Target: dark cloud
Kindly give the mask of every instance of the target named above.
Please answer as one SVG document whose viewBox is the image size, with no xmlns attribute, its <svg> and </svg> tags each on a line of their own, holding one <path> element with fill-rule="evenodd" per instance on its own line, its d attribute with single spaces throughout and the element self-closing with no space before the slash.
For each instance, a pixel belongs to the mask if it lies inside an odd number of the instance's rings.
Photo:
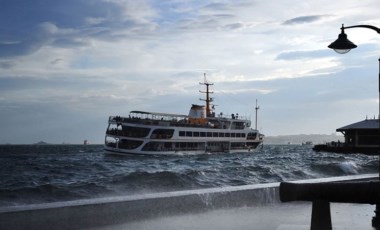
<svg viewBox="0 0 380 230">
<path fill-rule="evenodd" d="M 0 68 L 7 69 L 8 69 L 14 66 L 14 63 L 11 61 L 0 61 Z"/>
<path fill-rule="evenodd" d="M 117 2 L 105 1 L 70 0 L 60 1 L 38 0 L 29 1 L 17 0 L 2 0 L 0 10 L 0 58 L 4 58 L 30 54 L 38 50 L 45 45 L 50 45 L 64 47 L 75 47 L 87 45 L 89 40 L 94 39 L 110 40 L 119 39 L 128 34 L 120 31 L 128 30 L 141 32 L 140 27 L 146 28 L 146 23 L 125 14 L 125 8 L 121 7 Z"/>
<path fill-rule="evenodd" d="M 331 17 L 331 15 L 311 15 L 307 16 L 303 16 L 297 17 L 287 20 L 281 24 L 286 25 L 294 25 L 298 24 L 311 23 L 317 21 L 318 21 L 327 17 Z"/>
<path fill-rule="evenodd" d="M 211 3 L 206 5 L 202 7 L 201 8 L 205 10 L 220 11 L 230 11 L 233 9 L 250 7 L 251 6 L 255 3 L 251 1 L 232 1 L 234 2 L 219 3 L 221 2 L 215 3 Z"/>
<path fill-rule="evenodd" d="M 14 0 L 2 0 L 2 6 L 0 9 L 0 28 L 6 29 L 14 34 L 18 31 L 18 34 L 24 34 L 29 31 L 36 25 L 46 22 L 51 22 L 59 27 L 68 28 L 79 28 L 87 23 L 88 18 L 99 18 L 106 17 L 111 12 L 115 18 L 121 15 L 121 10 L 119 9 L 113 4 L 101 1 L 72 0 L 60 1 L 36 0 L 32 1 Z"/>
<path fill-rule="evenodd" d="M 40 47 L 48 42 L 52 33 L 55 28 L 55 26 L 51 24 L 47 23 L 41 23 L 41 24 L 34 26 L 33 30 L 23 36 L 16 36 L 9 41 L 0 41 L 0 57 L 11 57 L 21 55 L 29 54 L 37 51 Z"/>
<path fill-rule="evenodd" d="M 229 4 L 219 3 L 212 3 L 207 5 L 203 8 L 205 9 L 218 10 L 227 10 L 231 7 L 230 6 Z"/>
<path fill-rule="evenodd" d="M 229 24 L 224 26 L 225 29 L 229 30 L 233 30 L 240 29 L 245 27 L 244 23 L 239 22 L 237 23 Z"/>
<path fill-rule="evenodd" d="M 51 61 L 50 64 L 55 65 L 59 64 L 60 62 L 65 61 L 61 58 L 56 58 L 56 59 Z"/>
</svg>

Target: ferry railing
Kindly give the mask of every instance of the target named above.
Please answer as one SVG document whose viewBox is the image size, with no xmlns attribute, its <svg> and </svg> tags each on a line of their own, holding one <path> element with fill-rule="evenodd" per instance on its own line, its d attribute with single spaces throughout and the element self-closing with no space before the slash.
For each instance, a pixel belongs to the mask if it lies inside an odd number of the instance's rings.
<svg viewBox="0 0 380 230">
<path fill-rule="evenodd" d="M 109 122 L 127 122 L 144 123 L 154 121 L 160 121 L 174 123 L 174 124 L 179 123 L 177 124 L 183 123 L 184 120 L 182 119 L 164 118 L 166 117 L 157 118 L 151 117 L 153 118 L 148 118 L 131 116 L 127 117 L 115 116 L 109 116 Z M 229 119 L 236 120 L 240 120 L 245 121 L 243 120 L 248 120 L 250 119 L 246 116 L 230 117 L 228 115 L 226 116 L 218 116 L 217 118 Z"/>
</svg>

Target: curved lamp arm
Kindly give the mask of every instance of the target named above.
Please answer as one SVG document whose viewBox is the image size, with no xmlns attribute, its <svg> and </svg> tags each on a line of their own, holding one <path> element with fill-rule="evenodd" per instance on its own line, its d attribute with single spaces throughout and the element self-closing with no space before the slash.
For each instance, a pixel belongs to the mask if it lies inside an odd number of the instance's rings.
<svg viewBox="0 0 380 230">
<path fill-rule="evenodd" d="M 357 28 L 359 27 L 360 28 L 366 28 L 374 30 L 378 33 L 380 34 L 380 28 L 374 27 L 376 26 L 368 25 L 357 25 L 345 27 L 344 28 L 343 24 L 341 29 Z"/>
</svg>

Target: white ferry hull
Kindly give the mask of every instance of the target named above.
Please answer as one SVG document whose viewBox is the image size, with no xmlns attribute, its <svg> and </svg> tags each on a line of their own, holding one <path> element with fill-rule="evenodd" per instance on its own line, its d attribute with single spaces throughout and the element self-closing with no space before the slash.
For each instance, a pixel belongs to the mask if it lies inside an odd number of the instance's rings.
<svg viewBox="0 0 380 230">
<path fill-rule="evenodd" d="M 184 155 L 208 154 L 233 153 L 253 153 L 257 146 L 261 144 L 261 142 L 256 144 L 258 145 L 255 147 L 244 149 L 238 149 L 222 151 L 217 151 L 195 150 L 189 150 L 167 151 L 144 151 L 134 150 L 125 150 L 117 148 L 106 146 L 104 146 L 104 150 L 105 150 L 107 154 L 114 155 L 120 155 L 124 156 L 133 155 Z"/>
<path fill-rule="evenodd" d="M 105 150 L 107 154 L 116 155 L 124 155 L 122 156 L 131 155 L 188 155 L 203 154 L 207 153 L 204 151 L 167 151 L 163 152 L 151 151 L 146 151 L 142 152 L 140 151 L 126 150 L 128 151 L 117 149 L 119 148 L 113 148 L 105 146 L 104 149 Z"/>
</svg>

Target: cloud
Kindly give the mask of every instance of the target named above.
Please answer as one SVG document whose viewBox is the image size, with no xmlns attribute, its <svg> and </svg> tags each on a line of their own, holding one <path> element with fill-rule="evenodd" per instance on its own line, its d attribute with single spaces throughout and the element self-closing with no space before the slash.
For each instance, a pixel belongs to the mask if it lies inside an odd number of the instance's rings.
<svg viewBox="0 0 380 230">
<path fill-rule="evenodd" d="M 27 1 L 20 3 L 9 0 L 3 0 L 0 10 L 0 58 L 28 55 L 37 51 L 42 47 L 49 45 L 63 47 L 75 47 L 86 46 L 91 39 L 96 39 L 106 41 L 125 39 L 126 37 L 147 35 L 155 29 L 155 25 L 151 20 L 155 15 L 154 11 L 150 9 L 148 4 L 141 4 L 145 2 L 115 0 L 92 1 L 80 0 L 67 0 L 63 2 L 44 1 L 44 0 Z"/>
<path fill-rule="evenodd" d="M 277 56 L 276 60 L 292 60 L 309 59 L 322 58 L 332 56 L 333 54 L 328 48 L 322 50 L 318 50 L 298 51 L 285 51 L 281 53 Z"/>
<path fill-rule="evenodd" d="M 14 65 L 15 64 L 11 61 L 0 61 L 0 68 L 7 69 L 12 68 Z"/>
<path fill-rule="evenodd" d="M 49 42 L 51 35 L 55 33 L 57 30 L 56 26 L 48 22 L 44 22 L 36 26 L 32 32 L 24 37 L 19 37 L 11 42 L 0 42 L 0 57 L 10 57 L 29 54 L 35 52 L 45 44 Z"/>
<path fill-rule="evenodd" d="M 222 28 L 228 30 L 238 30 L 250 28 L 256 25 L 255 23 L 249 22 L 238 22 L 229 24 L 223 26 Z"/>
<path fill-rule="evenodd" d="M 283 25 L 295 25 L 300 24 L 311 23 L 325 19 L 331 17 L 331 15 L 309 15 L 307 16 L 303 16 L 297 17 L 287 20 L 286 21 L 281 24 Z"/>
</svg>

